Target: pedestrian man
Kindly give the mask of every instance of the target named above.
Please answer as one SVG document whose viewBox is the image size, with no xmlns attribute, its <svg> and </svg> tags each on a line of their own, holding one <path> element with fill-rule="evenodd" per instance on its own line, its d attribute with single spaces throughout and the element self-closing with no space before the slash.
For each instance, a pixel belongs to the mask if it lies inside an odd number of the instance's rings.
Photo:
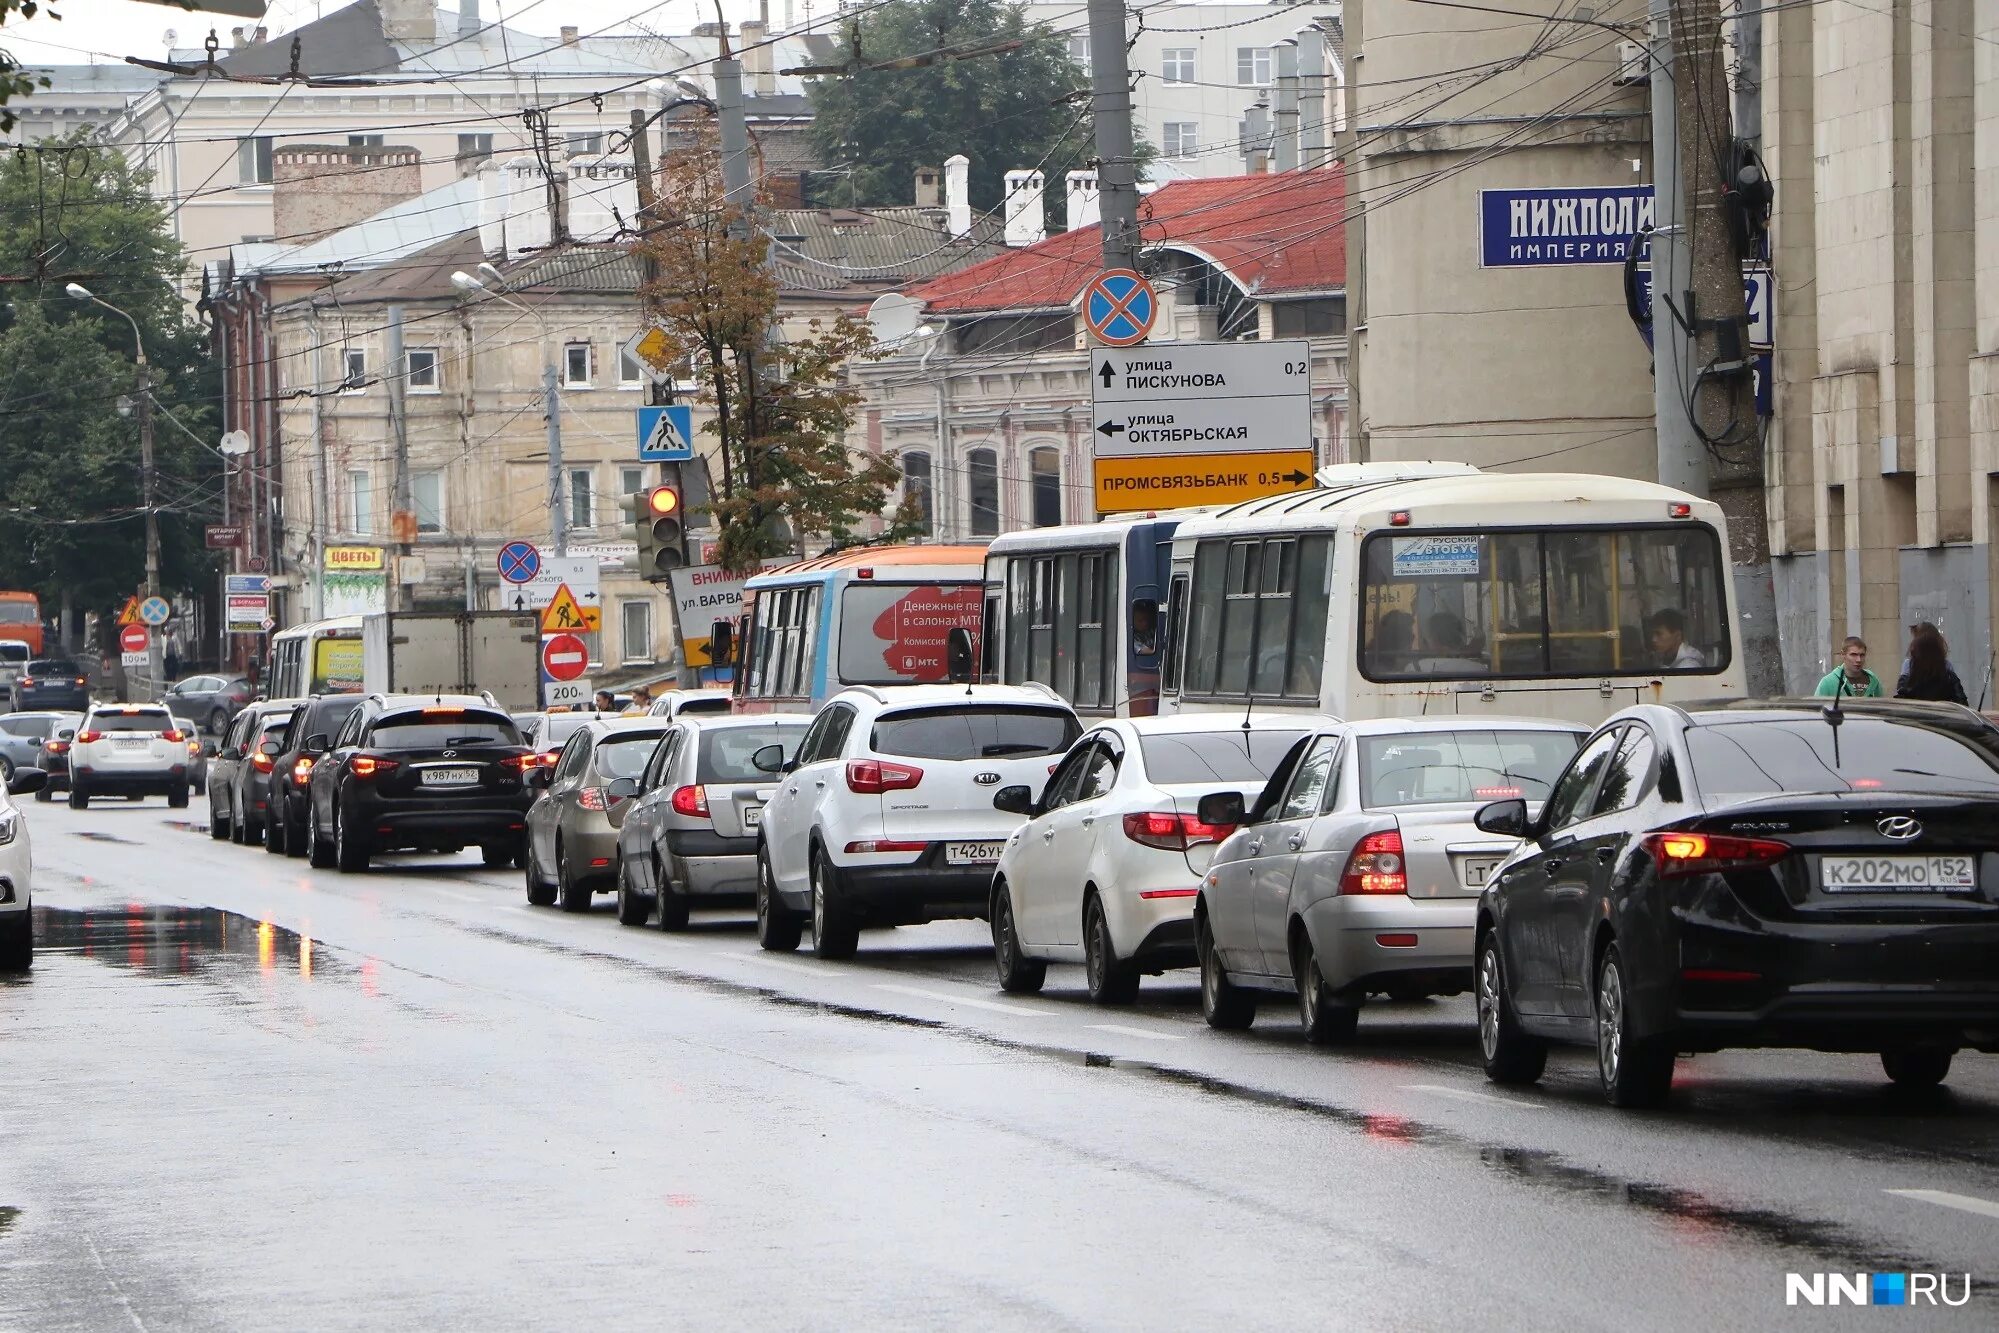
<svg viewBox="0 0 1999 1333">
<path fill-rule="evenodd" d="M 1814 694 L 1823 697 L 1882 697 L 1885 692 L 1879 677 L 1865 666 L 1869 649 L 1863 639 L 1852 635 L 1844 641 L 1840 663 L 1820 681 Z"/>
</svg>

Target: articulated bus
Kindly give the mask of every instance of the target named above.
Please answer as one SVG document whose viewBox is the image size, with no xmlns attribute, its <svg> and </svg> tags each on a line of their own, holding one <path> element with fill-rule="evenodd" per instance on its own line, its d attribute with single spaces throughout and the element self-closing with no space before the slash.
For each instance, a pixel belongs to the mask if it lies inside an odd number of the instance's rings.
<svg viewBox="0 0 1999 1333">
<path fill-rule="evenodd" d="M 1007 684 L 1038 682 L 1049 685 L 1083 716 L 1146 716 L 1157 712 L 1162 616 L 1174 531 L 1185 519 L 1216 511 L 1192 509 L 1153 515 L 1122 516 L 1095 523 L 1040 528 L 1006 534 L 992 541 L 986 559 L 987 602 L 983 626 L 983 676 Z"/>
<path fill-rule="evenodd" d="M 1723 515 L 1713 503 L 1657 484 L 1595 475 L 1484 472 L 1461 463 L 1348 464 L 1321 470 L 1319 488 L 1244 503 L 1180 524 L 1174 536 L 1167 620 L 1169 649 L 1161 686 L 1163 712 L 1304 709 L 1354 718 L 1448 714 L 1523 714 L 1595 722 L 1632 703 L 1744 696 L 1746 675 L 1731 633 L 1736 618 Z"/>
<path fill-rule="evenodd" d="M 733 710 L 739 712 L 812 711 L 843 686 L 933 683 L 947 680 L 946 644 L 950 629 L 962 626 L 977 634 L 984 600 L 985 552 L 984 545 L 923 545 L 852 550 L 759 573 L 745 583 L 742 614 L 734 632 Z"/>
<path fill-rule="evenodd" d="M 350 615 L 309 622 L 273 634 L 262 690 L 268 698 L 296 698 L 318 693 L 351 693 L 363 690 L 362 616 Z"/>
</svg>

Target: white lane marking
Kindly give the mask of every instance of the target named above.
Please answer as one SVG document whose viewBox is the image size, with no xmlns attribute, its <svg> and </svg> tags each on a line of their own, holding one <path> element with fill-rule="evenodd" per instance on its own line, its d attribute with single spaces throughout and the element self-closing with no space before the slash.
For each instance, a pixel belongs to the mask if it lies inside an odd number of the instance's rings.
<svg viewBox="0 0 1999 1333">
<path fill-rule="evenodd" d="M 717 957 L 752 962 L 793 972 L 823 977 L 827 973 L 824 969 L 770 956 L 764 953 L 737 953 L 725 950 L 716 949 L 703 951 Z"/>
<path fill-rule="evenodd" d="M 1999 1203 L 1971 1196 L 1946 1191 L 1923 1189 L 1889 1189 L 1884 1192 L 1890 1195 L 1917 1200 L 1986 1217 L 1999 1218 Z"/>
<path fill-rule="evenodd" d="M 874 983 L 872 989 L 881 991 L 977 1008 L 999 1013 L 1020 1016 L 1048 1017 L 1053 1015 L 1017 1005 L 962 996 L 935 990 L 884 983 Z"/>
<path fill-rule="evenodd" d="M 1440 1085 L 1400 1085 L 1403 1090 L 1427 1093 L 1474 1102 L 1537 1110 L 1544 1109 L 1542 1105 L 1479 1092 Z"/>
<path fill-rule="evenodd" d="M 1092 1024 L 1087 1026 L 1092 1030 L 1121 1035 L 1163 1041 L 1177 1041 L 1187 1039 L 1184 1035 L 1167 1033 L 1135 1027 L 1115 1024 Z"/>
</svg>

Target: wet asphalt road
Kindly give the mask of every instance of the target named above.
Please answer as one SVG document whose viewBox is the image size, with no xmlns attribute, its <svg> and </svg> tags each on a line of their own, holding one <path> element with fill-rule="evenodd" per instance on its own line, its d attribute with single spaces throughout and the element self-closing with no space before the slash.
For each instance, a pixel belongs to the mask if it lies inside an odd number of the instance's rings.
<svg viewBox="0 0 1999 1333">
<path fill-rule="evenodd" d="M 1588 1052 L 1559 1052 L 1538 1089 L 1494 1090 L 1479 1074 L 1467 1000 L 1371 1008 L 1352 1051 L 1304 1048 L 1288 1008 L 1268 1007 L 1250 1035 L 1211 1034 L 1200 1021 L 1192 973 L 1147 980 L 1139 1006 L 1111 1012 L 1083 999 L 1080 969 L 1054 968 L 1044 996 L 1018 1001 L 995 991 L 979 922 L 868 933 L 853 965 L 760 954 L 744 913 L 699 914 L 686 936 L 619 927 L 606 896 L 588 917 L 526 907 L 518 876 L 462 858 L 394 858 L 360 878 L 208 840 L 196 805 L 31 805 L 41 949 L 32 977 L 0 986 L 0 1329 L 856 1327 L 1636 1328 L 1999 1324 L 1999 1057 L 1961 1056 L 1947 1091 L 1914 1100 L 1890 1095 L 1874 1059 L 1750 1051 L 1683 1062 L 1670 1110 L 1631 1115 L 1601 1105 Z M 1785 1273 L 1908 1271 L 1972 1273 L 1972 1306 L 1935 1312 L 1787 1309 Z"/>
</svg>

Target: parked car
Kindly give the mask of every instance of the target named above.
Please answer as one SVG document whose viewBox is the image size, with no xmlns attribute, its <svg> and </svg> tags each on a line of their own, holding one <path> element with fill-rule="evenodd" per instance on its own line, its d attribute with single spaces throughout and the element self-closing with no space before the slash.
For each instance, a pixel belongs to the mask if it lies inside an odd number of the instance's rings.
<svg viewBox="0 0 1999 1333">
<path fill-rule="evenodd" d="M 790 762 L 770 746 L 764 760 L 783 775 L 762 815 L 757 898 L 760 943 L 771 951 L 796 948 L 806 918 L 812 921 L 815 953 L 826 959 L 852 956 L 861 927 L 980 917 L 987 911 L 994 866 L 1021 816 L 993 809 L 991 793 L 1002 786 L 1040 782 L 1081 731 L 1070 705 L 1041 685 L 849 687 L 820 708 Z"/>
<path fill-rule="evenodd" d="M 1124 1004 L 1136 998 L 1141 975 L 1194 964 L 1193 903 L 1216 847 L 1233 829 L 1202 824 L 1195 813 L 1198 799 L 1228 784 L 1253 797 L 1292 748 L 1328 719 L 1286 713 L 1248 719 L 1201 713 L 1103 722 L 1079 740 L 1044 784 L 1003 787 L 991 798 L 995 808 L 1028 817 L 1007 839 L 994 877 L 989 911 L 999 983 L 1009 993 L 1039 990 L 1049 961 L 1084 962 L 1088 994 L 1099 1003 Z"/>
<path fill-rule="evenodd" d="M 232 722 L 209 768 L 206 786 L 211 837 L 242 844 L 262 841 L 271 797 L 271 781 L 299 702 L 292 699 L 255 702 L 242 710 Z"/>
<path fill-rule="evenodd" d="M 364 697 L 310 771 L 306 838 L 312 865 L 349 872 L 365 872 L 374 853 L 398 849 L 449 853 L 477 844 L 488 866 L 504 866 L 520 855 L 527 811 L 536 794 L 522 779 L 535 765 L 508 713 L 484 697 L 467 695 L 409 696 L 377 694 Z"/>
<path fill-rule="evenodd" d="M 28 643 L 18 640 L 0 638 L 0 696 L 5 698 L 10 708 L 18 707 L 14 702 L 14 689 L 19 677 L 25 673 L 33 651 Z"/>
<path fill-rule="evenodd" d="M 348 717 L 360 704 L 363 696 L 349 693 L 315 695 L 301 702 L 283 745 L 274 757 L 270 813 L 264 823 L 266 852 L 297 857 L 306 856 L 307 793 L 312 769 Z"/>
<path fill-rule="evenodd" d="M 649 715 L 657 718 L 674 719 L 686 714 L 728 714 L 732 709 L 731 693 L 725 689 L 669 689 L 655 695 L 647 710 Z"/>
<path fill-rule="evenodd" d="M 165 795 L 171 807 L 184 808 L 188 805 L 186 735 L 175 727 L 169 711 L 155 704 L 101 705 L 89 708 L 69 752 L 71 778 L 68 801 L 72 809 L 85 809 L 91 797 Z"/>
<path fill-rule="evenodd" d="M 1202 798 L 1196 810 L 1203 823 L 1240 825 L 1217 850 L 1193 909 L 1205 1018 L 1218 1029 L 1250 1026 L 1259 996 L 1272 991 L 1294 996 L 1306 1038 L 1319 1045 L 1350 1040 L 1369 994 L 1401 999 L 1462 993 L 1471 986 L 1476 903 L 1491 873 L 1518 844 L 1515 836 L 1477 831 L 1472 822 L 1481 804 L 1497 795 L 1542 802 L 1585 732 L 1581 726 L 1556 720 L 1436 717 L 1383 719 L 1327 725 L 1275 772 L 1248 810 L 1237 790 Z"/>
<path fill-rule="evenodd" d="M 32 967 L 33 949 L 32 887 L 32 854 L 26 816 L 10 799 L 17 794 L 38 793 L 47 782 L 46 774 L 35 768 L 17 767 L 0 787 L 0 972 L 22 972 Z"/>
<path fill-rule="evenodd" d="M 208 760 L 213 747 L 191 720 L 181 715 L 173 715 L 174 726 L 187 736 L 189 788 L 191 794 L 196 791 L 205 791 Z"/>
<path fill-rule="evenodd" d="M 1476 1000 L 1485 1073 L 1502 1084 L 1537 1080 L 1552 1041 L 1595 1045 L 1604 1096 L 1615 1106 L 1654 1106 L 1669 1094 L 1677 1053 L 1772 1045 L 1879 1054 L 1888 1080 L 1906 1087 L 1931 1087 L 1946 1079 L 1957 1050 L 1999 1051 L 1999 871 L 1999 730 L 1958 704 L 1823 699 L 1626 708 L 1581 748 L 1538 813 L 1516 798 L 1486 806 L 1477 821 L 1490 834 L 1525 838 L 1479 902 Z"/>
<path fill-rule="evenodd" d="M 193 675 L 176 682 L 167 689 L 161 701 L 176 713 L 198 719 L 208 732 L 220 737 L 238 712 L 255 698 L 256 690 L 243 675 Z"/>
<path fill-rule="evenodd" d="M 644 925 L 656 905 L 662 931 L 685 928 L 690 907 L 748 904 L 754 900 L 757 880 L 757 836 L 763 810 L 776 790 L 777 775 L 756 765 L 760 751 L 769 763 L 768 747 L 778 746 L 777 769 L 791 761 L 810 723 L 810 717 L 779 715 L 719 715 L 685 711 L 667 732 L 632 789 L 632 803 L 619 830 L 617 855 L 619 919 L 626 925 Z"/>
<path fill-rule="evenodd" d="M 527 899 L 531 905 L 545 906 L 558 902 L 566 912 L 587 911 L 595 893 L 616 889 L 619 829 L 630 806 L 629 794 L 668 728 L 651 718 L 617 719 L 593 715 L 590 721 L 570 734 L 553 767 L 535 766 L 529 783 L 541 792 L 528 813 L 524 869 Z M 624 779 L 625 790 L 613 790 Z"/>
<path fill-rule="evenodd" d="M 71 715 L 50 711 L 18 712 L 0 715 L 0 783 L 11 780 L 17 769 L 36 768 L 40 743 L 52 733 L 58 721 Z"/>
<path fill-rule="evenodd" d="M 36 766 L 48 776 L 45 783 L 34 792 L 36 802 L 50 802 L 56 792 L 67 792 L 69 785 L 69 753 L 74 743 L 75 733 L 83 723 L 83 713 L 61 713 L 50 734 L 39 742 L 37 749 Z"/>
<path fill-rule="evenodd" d="M 90 706 L 87 675 L 79 664 L 70 659 L 44 658 L 29 661 L 25 672 L 15 680 L 13 707 L 19 711 L 41 710 L 84 711 Z"/>
</svg>

